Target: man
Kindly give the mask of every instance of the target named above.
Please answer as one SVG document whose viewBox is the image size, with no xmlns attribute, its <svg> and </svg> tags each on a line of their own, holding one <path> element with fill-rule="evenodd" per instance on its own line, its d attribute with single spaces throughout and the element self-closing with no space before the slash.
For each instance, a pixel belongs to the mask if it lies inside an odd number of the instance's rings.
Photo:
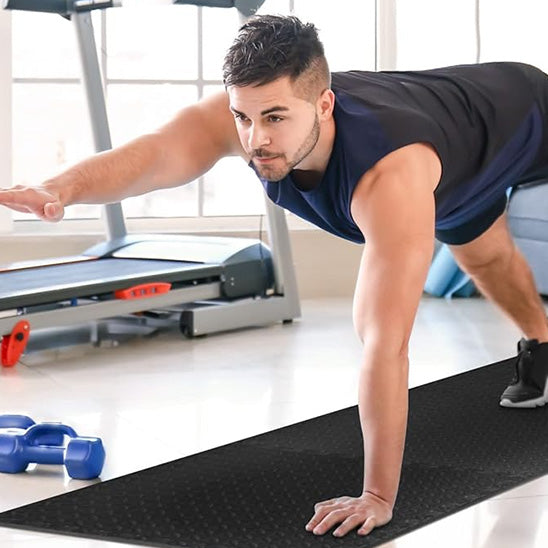
<svg viewBox="0 0 548 548">
<path fill-rule="evenodd" d="M 262 16 L 244 25 L 224 61 L 226 91 L 184 109 L 165 127 L 111 151 L 96 155 L 36 187 L 17 187 L 0 191 L 0 203 L 17 210 L 31 212 L 48 221 L 62 219 L 64 207 L 76 203 L 103 203 L 192 181 L 226 155 L 240 155 L 258 175 L 271 199 L 332 233 L 365 245 L 355 292 L 354 325 L 364 345 L 359 384 L 359 409 L 364 439 L 364 483 L 361 497 L 342 497 L 317 504 L 306 529 L 320 535 L 336 526 L 333 534 L 340 537 L 355 529 L 362 535 L 390 521 L 399 483 L 407 419 L 408 369 L 408 342 L 433 251 L 435 237 L 449 244 L 458 262 L 485 295 L 509 315 L 522 332 L 515 377 L 502 395 L 501 404 L 512 407 L 542 405 L 547 402 L 548 350 L 548 323 L 528 266 L 510 237 L 505 214 L 506 188 L 548 168 L 547 130 L 548 80 L 542 72 L 526 65 L 505 63 L 457 67 L 412 73 L 340 73 L 331 75 L 315 27 L 292 17 Z"/>
</svg>

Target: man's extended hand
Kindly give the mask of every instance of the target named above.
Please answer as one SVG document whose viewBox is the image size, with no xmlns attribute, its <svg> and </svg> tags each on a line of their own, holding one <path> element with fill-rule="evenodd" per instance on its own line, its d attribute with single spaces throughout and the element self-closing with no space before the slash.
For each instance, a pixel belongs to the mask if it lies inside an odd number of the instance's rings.
<svg viewBox="0 0 548 548">
<path fill-rule="evenodd" d="M 64 209 L 63 205 L 56 194 L 40 187 L 29 187 L 18 185 L 12 188 L 6 189 L 0 189 L 0 204 L 8 207 L 14 210 L 25 213 L 31 213 L 43 220 L 55 222 L 61 220 L 64 214 Z"/>
<path fill-rule="evenodd" d="M 306 530 L 318 535 L 324 534 L 338 523 L 342 524 L 333 532 L 334 536 L 341 537 L 358 527 L 358 534 L 367 536 L 374 528 L 387 524 L 392 518 L 392 508 L 388 502 L 369 492 L 365 492 L 362 496 L 355 498 L 346 496 L 321 502 L 315 505 L 315 514 L 306 526 Z"/>
</svg>

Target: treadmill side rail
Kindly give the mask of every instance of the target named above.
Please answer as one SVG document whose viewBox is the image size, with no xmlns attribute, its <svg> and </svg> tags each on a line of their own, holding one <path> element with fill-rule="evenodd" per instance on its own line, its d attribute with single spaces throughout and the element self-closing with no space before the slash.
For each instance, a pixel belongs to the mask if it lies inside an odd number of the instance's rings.
<svg viewBox="0 0 548 548">
<path fill-rule="evenodd" d="M 184 288 L 171 290 L 167 293 L 140 299 L 95 301 L 89 303 L 52 310 L 33 312 L 12 317 L 0 318 L 0 334 L 9 334 L 18 321 L 23 319 L 29 321 L 33 330 L 55 326 L 59 327 L 72 325 L 102 318 L 109 318 L 156 308 L 162 308 L 182 303 L 221 298 L 221 287 L 220 282 L 212 282 Z"/>
</svg>

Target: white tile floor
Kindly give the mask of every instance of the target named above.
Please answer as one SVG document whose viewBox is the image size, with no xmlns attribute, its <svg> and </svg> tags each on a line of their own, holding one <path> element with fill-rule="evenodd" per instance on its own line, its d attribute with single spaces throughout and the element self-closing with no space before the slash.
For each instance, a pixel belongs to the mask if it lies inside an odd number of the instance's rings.
<svg viewBox="0 0 548 548">
<path fill-rule="evenodd" d="M 81 347 L 29 355 L 16 368 L 0 370 L 0 413 L 25 413 L 40 421 L 60 420 L 72 425 L 80 434 L 102 436 L 109 455 L 101 478 L 105 480 L 356 404 L 356 385 L 360 348 L 351 325 L 351 303 L 348 299 L 303 302 L 303 319 L 295 323 L 241 331 L 186 341 L 175 333 L 165 333 L 153 339 L 133 341 L 114 348 Z M 411 387 L 512 356 L 519 333 L 501 314 L 480 298 L 449 301 L 423 298 L 411 344 Z M 454 515 L 387 544 L 384 548 L 405 548 L 433 546 L 468 548 L 537 548 L 548 546 L 548 476 Z M 23 475 L 0 475 L 0 512 L 5 510 L 85 486 L 86 482 L 71 480 L 57 467 L 38 467 Z M 0 527 L 1 548 L 69 547 L 82 548 L 115 547 L 119 544 L 12 530 Z"/>
</svg>

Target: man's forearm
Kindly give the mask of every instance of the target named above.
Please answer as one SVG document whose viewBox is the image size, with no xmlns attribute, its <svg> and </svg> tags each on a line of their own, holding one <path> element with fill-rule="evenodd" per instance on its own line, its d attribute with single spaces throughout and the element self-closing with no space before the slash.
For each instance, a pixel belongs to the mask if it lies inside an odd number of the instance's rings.
<svg viewBox="0 0 548 548">
<path fill-rule="evenodd" d="M 154 145 L 154 138 L 150 135 L 144 135 L 118 148 L 97 154 L 78 163 L 56 176 L 44 182 L 42 187 L 58 196 L 63 206 L 79 203 L 106 203 L 118 201 L 129 196 L 138 195 L 154 189 L 154 173 L 157 166 L 159 153 Z"/>
<path fill-rule="evenodd" d="M 407 423 L 408 397 L 408 360 L 405 356 L 391 357 L 378 352 L 370 352 L 365 351 L 360 377 L 359 392 L 359 410 L 364 442 L 364 490 L 374 494 L 393 505 L 397 495 L 401 471 Z"/>
</svg>

